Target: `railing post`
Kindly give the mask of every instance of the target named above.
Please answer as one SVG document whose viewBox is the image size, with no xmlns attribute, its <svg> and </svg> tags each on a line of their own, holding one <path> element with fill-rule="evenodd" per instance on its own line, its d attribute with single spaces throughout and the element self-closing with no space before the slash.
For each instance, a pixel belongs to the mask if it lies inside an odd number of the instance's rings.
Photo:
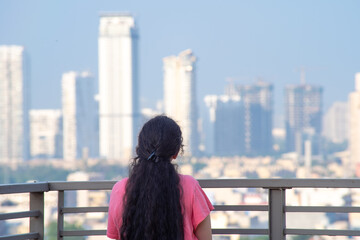
<svg viewBox="0 0 360 240">
<path fill-rule="evenodd" d="M 286 189 L 280 189 L 269 189 L 269 239 L 272 240 L 285 240 L 285 236 L 286 220 L 285 208 L 286 202 L 285 193 Z"/>
<path fill-rule="evenodd" d="M 30 217 L 30 232 L 34 232 L 39 233 L 39 240 L 43 240 L 44 238 L 44 192 L 31 192 L 30 195 L 30 211 L 38 211 L 40 212 L 39 216 L 35 217 Z"/>
<path fill-rule="evenodd" d="M 63 213 L 64 203 L 64 192 L 63 190 L 61 191 L 62 190 L 58 191 L 58 218 L 57 235 L 57 239 L 59 240 L 63 240 L 62 231 L 63 233 L 64 227 L 64 217 Z"/>
</svg>

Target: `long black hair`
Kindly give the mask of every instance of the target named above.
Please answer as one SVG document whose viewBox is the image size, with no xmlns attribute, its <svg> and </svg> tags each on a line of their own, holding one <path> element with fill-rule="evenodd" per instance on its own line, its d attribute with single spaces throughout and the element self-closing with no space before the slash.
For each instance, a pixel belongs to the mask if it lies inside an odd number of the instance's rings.
<svg viewBox="0 0 360 240">
<path fill-rule="evenodd" d="M 136 156 L 133 160 L 130 167 L 130 173 L 124 197 L 124 210 L 122 218 L 123 222 L 120 231 L 121 240 L 183 240 L 184 236 L 183 229 L 183 219 L 180 199 L 182 190 L 179 184 L 180 180 L 175 165 L 171 164 L 172 157 L 177 155 L 179 151 L 182 151 L 182 138 L 181 129 L 175 121 L 165 116 L 158 116 L 145 123 L 138 137 L 138 144 L 136 148 Z"/>
</svg>

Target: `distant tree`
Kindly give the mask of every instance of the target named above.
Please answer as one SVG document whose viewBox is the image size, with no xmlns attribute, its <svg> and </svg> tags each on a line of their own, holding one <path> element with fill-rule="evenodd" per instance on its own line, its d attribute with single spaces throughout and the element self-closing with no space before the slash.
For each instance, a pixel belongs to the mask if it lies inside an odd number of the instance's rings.
<svg viewBox="0 0 360 240">
<path fill-rule="evenodd" d="M 242 236 L 238 239 L 241 240 L 267 240 L 270 238 L 267 236 Z"/>
<path fill-rule="evenodd" d="M 1 164 L 0 169 L 0 173 L 7 172 L 8 180 L 7 178 L 8 183 L 23 183 L 31 180 L 42 181 L 65 181 L 70 171 L 60 168 L 56 168 L 49 165 L 41 166 L 27 166 L 29 165 L 20 166 L 15 170 Z M 0 177 L 0 183 L 4 183 L 4 179 Z"/>
<path fill-rule="evenodd" d="M 248 178 L 254 179 L 259 178 L 258 173 L 255 171 L 249 171 L 245 172 L 245 177 Z"/>
<path fill-rule="evenodd" d="M 312 236 L 306 235 L 297 235 L 299 236 L 295 236 L 291 239 L 294 240 L 309 240 L 313 237 Z"/>
<path fill-rule="evenodd" d="M 104 176 L 106 180 L 110 180 L 114 179 L 118 180 L 128 175 L 128 167 L 125 167 L 118 164 L 113 165 L 103 164 L 97 164 L 93 166 L 92 166 L 87 169 L 87 171 L 92 172 L 96 172 L 104 174 Z"/>
<path fill-rule="evenodd" d="M 57 240 L 57 222 L 54 221 L 49 224 L 49 225 L 46 229 L 45 240 Z M 64 224 L 64 229 L 67 230 L 83 230 L 85 229 L 76 224 L 70 224 L 66 222 Z M 84 240 L 87 238 L 83 237 L 78 237 L 78 236 L 76 237 L 66 237 L 66 240 Z"/>
<path fill-rule="evenodd" d="M 276 176 L 284 178 L 294 178 L 296 177 L 296 173 L 293 171 L 288 170 L 284 169 L 282 169 L 278 171 L 275 174 Z"/>
<path fill-rule="evenodd" d="M 7 235 L 8 233 L 8 227 L 6 221 L 0 221 L 0 236 L 3 235 Z"/>
<path fill-rule="evenodd" d="M 206 167 L 206 164 L 204 163 L 196 162 L 198 163 L 194 163 L 193 166 L 194 172 L 197 173 L 198 172 L 205 167 Z"/>
<path fill-rule="evenodd" d="M 341 143 L 336 143 L 329 141 L 325 141 L 323 145 L 324 150 L 326 154 L 331 154 L 337 152 L 345 151 L 348 147 L 348 143 L 349 142 L 345 141 Z"/>
<path fill-rule="evenodd" d="M 267 236 L 242 236 L 238 239 L 241 240 L 267 240 L 270 238 Z M 311 236 L 306 236 L 298 235 L 300 236 L 295 236 L 290 239 L 294 240 L 309 240 L 313 237 Z"/>
</svg>

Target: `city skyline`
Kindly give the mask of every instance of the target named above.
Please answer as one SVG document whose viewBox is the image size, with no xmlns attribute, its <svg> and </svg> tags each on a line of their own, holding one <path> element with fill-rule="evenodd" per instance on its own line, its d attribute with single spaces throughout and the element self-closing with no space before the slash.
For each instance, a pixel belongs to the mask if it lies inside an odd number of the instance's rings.
<svg viewBox="0 0 360 240">
<path fill-rule="evenodd" d="M 283 1 L 275 1 L 271 3 L 264 3 L 245 1 L 224 3 L 221 8 L 227 11 L 218 11 L 216 4 L 210 2 L 204 10 L 202 3 L 192 3 L 192 8 L 188 9 L 187 18 L 180 18 L 186 4 L 178 4 L 174 7 L 163 3 L 160 9 L 156 9 L 156 3 L 138 2 L 118 4 L 114 1 L 103 4 L 92 1 L 86 1 L 87 8 L 77 17 L 85 2 L 60 4 L 41 1 L 29 3 L 21 0 L 23 8 L 11 1 L 1 2 L 0 15 L 0 44 L 11 44 L 24 45 L 31 54 L 32 72 L 32 101 L 31 108 L 60 108 L 60 85 L 62 73 L 71 70 L 81 71 L 88 70 L 98 77 L 97 60 L 97 42 L 99 13 L 103 12 L 126 11 L 133 13 L 138 18 L 141 31 L 140 48 L 140 106 L 153 108 L 157 101 L 162 99 L 162 74 L 161 59 L 190 47 L 199 58 L 198 68 L 198 103 L 207 94 L 222 94 L 227 78 L 232 78 L 239 84 L 250 83 L 258 76 L 274 84 L 275 115 L 284 114 L 283 105 L 284 86 L 288 84 L 300 83 L 300 74 L 296 69 L 305 65 L 307 83 L 324 86 L 324 112 L 335 101 L 343 101 L 347 99 L 347 94 L 352 91 L 352 77 L 359 67 L 357 40 L 360 36 L 355 30 L 359 18 L 355 10 L 359 3 L 351 2 L 345 4 L 332 1 L 302 1 L 290 3 Z M 14 21 L 14 15 L 27 17 L 27 21 Z M 71 6 L 66 19 L 62 17 L 61 12 Z M 45 47 L 52 51 L 44 51 Z M 339 17 L 333 19 L 334 14 Z M 202 103 L 200 109 L 205 108 Z M 47 29 L 46 35 L 42 32 Z"/>
<path fill-rule="evenodd" d="M 141 88 L 146 87 L 146 82 L 139 81 L 139 75 L 143 66 L 139 62 L 139 31 L 138 20 L 133 13 L 119 12 L 100 13 L 98 29 L 98 74 L 94 73 L 94 81 L 99 83 L 98 90 L 88 92 L 90 100 L 95 97 L 99 104 L 98 116 L 99 120 L 99 127 L 100 157 L 110 160 L 121 159 L 129 159 L 133 155 L 140 119 L 140 106 L 145 107 L 150 106 L 154 109 L 154 102 L 141 103 L 139 92 Z M 297 68 L 300 81 L 296 83 L 287 82 L 283 87 L 284 96 L 273 94 L 273 90 L 282 85 L 265 77 L 257 77 L 257 82 L 268 82 L 271 86 L 271 98 L 259 100 L 269 104 L 267 114 L 262 114 L 258 107 L 259 102 L 254 105 L 254 109 L 244 113 L 246 120 L 244 124 L 248 126 L 245 141 L 248 154 L 252 151 L 259 152 L 251 147 L 252 139 L 261 139 L 268 145 L 267 150 L 272 148 L 271 131 L 272 127 L 278 128 L 284 124 L 279 119 L 279 112 L 284 112 L 287 137 L 288 151 L 297 151 L 301 156 L 303 147 L 295 141 L 300 136 L 297 131 L 312 135 L 308 131 L 316 130 L 313 141 L 319 143 L 312 146 L 314 152 L 319 153 L 322 115 L 325 111 L 323 97 L 324 84 L 318 84 L 307 81 L 308 72 L 321 70 L 305 66 Z M 206 121 L 204 114 L 197 110 L 205 107 L 205 102 L 199 99 L 199 92 L 207 90 L 198 83 L 198 62 L 199 56 L 190 47 L 180 53 L 178 57 L 172 54 L 168 57 L 163 57 L 163 83 L 159 89 L 163 89 L 163 99 L 157 95 L 153 100 L 162 102 L 163 108 L 162 112 L 180 122 L 183 130 L 184 144 L 189 147 L 187 151 L 190 156 L 204 150 L 204 135 L 198 136 L 198 128 L 203 131 L 202 121 Z M 67 127 L 67 123 L 74 122 L 74 115 L 71 122 L 66 114 L 63 94 L 64 159 L 79 158 L 81 154 L 80 148 L 75 151 L 76 144 L 69 144 L 77 133 L 77 127 Z M 293 87 L 297 89 L 309 88 L 314 89 L 302 100 L 302 92 L 295 107 L 300 109 L 304 103 L 304 113 L 298 112 L 293 116 L 288 114 L 293 111 L 289 107 L 289 89 Z M 234 86 L 249 86 L 255 83 L 253 79 L 246 83 L 239 83 L 239 77 L 225 78 L 229 85 L 222 84 L 222 88 L 228 91 L 227 86 L 234 84 Z M 244 99 L 244 103 L 251 101 L 258 93 L 247 93 L 243 95 L 239 93 L 248 91 L 237 89 L 239 96 Z M 254 114 L 259 120 L 258 125 L 263 126 L 264 129 L 255 134 L 250 131 L 255 122 L 251 119 Z M 69 91 L 77 94 L 74 83 L 66 87 L 63 86 L 63 93 Z M 285 108 L 273 107 L 273 103 L 278 103 L 280 98 L 284 103 Z M 289 121 L 298 115 L 302 116 L 289 127 Z M 153 84 L 146 92 L 151 92 L 157 85 Z M 67 137 L 71 128 L 73 137 Z M 71 154 L 65 153 L 71 147 Z M 320 94 L 316 94 L 316 89 L 320 89 Z M 66 70 L 62 74 L 71 72 Z M 25 104 L 30 105 L 29 100 Z M 266 136 L 266 140 L 260 136 Z M 78 102 L 72 99 L 71 102 Z M 310 109 L 310 113 L 305 112 Z M 227 62 L 230 58 L 223 61 Z M 309 102 L 309 106 L 305 105 Z"/>
</svg>

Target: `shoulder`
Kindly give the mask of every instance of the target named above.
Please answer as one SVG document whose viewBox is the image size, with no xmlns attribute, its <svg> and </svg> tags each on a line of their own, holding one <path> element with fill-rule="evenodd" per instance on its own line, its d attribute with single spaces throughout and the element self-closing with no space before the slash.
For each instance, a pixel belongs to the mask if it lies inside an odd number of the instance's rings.
<svg viewBox="0 0 360 240">
<path fill-rule="evenodd" d="M 110 197 L 110 202 L 109 204 L 111 207 L 115 206 L 116 208 L 121 201 L 125 193 L 126 189 L 126 185 L 128 178 L 125 178 L 119 181 L 113 186 Z"/>
<path fill-rule="evenodd" d="M 198 181 L 193 177 L 189 175 L 187 175 L 179 174 L 180 180 L 180 181 L 185 182 L 194 183 Z"/>
<path fill-rule="evenodd" d="M 113 194 L 115 192 L 121 192 L 125 191 L 127 180 L 128 182 L 128 178 L 125 178 L 119 181 L 113 186 L 112 190 Z"/>
<path fill-rule="evenodd" d="M 185 175 L 179 174 L 180 179 L 180 183 L 183 187 L 192 188 L 193 188 L 199 185 L 198 181 L 193 177 L 189 175 Z"/>
</svg>

